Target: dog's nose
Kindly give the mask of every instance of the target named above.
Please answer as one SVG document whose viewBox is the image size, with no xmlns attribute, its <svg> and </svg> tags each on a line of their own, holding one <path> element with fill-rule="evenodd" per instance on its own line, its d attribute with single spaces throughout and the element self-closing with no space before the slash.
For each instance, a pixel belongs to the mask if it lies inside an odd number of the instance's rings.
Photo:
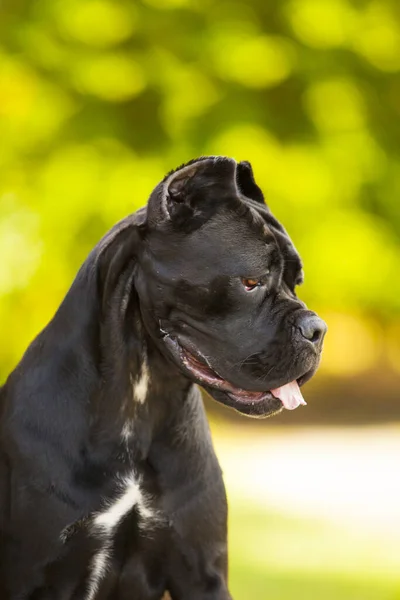
<svg viewBox="0 0 400 600">
<path fill-rule="evenodd" d="M 297 326 L 301 333 L 303 337 L 311 342 L 316 345 L 321 344 L 325 335 L 327 330 L 327 326 L 325 322 L 315 314 L 308 314 L 303 316 L 297 321 Z"/>
</svg>

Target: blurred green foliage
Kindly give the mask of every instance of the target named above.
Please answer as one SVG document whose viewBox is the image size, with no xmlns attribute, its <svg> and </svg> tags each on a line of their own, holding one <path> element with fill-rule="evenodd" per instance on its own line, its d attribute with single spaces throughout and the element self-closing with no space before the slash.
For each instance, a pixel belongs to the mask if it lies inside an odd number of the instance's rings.
<svg viewBox="0 0 400 600">
<path fill-rule="evenodd" d="M 336 374 L 359 373 L 374 366 L 384 353 L 394 366 L 400 365 L 399 330 L 400 301 L 399 252 L 400 218 L 400 6 L 397 0 L 279 0 L 223 1 L 192 0 L 3 0 L 0 9 L 0 298 L 0 381 L 17 361 L 29 340 L 41 329 L 53 313 L 89 250 L 113 223 L 146 202 L 149 192 L 167 170 L 199 154 L 226 154 L 251 161 L 273 211 L 286 224 L 306 264 L 306 282 L 301 296 L 334 324 L 327 341 L 325 368 Z"/>
</svg>

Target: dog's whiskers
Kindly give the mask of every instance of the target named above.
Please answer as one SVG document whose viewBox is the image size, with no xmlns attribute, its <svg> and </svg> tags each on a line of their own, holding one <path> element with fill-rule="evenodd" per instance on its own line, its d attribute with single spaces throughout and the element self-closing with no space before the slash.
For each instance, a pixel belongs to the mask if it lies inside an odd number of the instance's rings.
<svg viewBox="0 0 400 600">
<path fill-rule="evenodd" d="M 255 359 L 258 354 L 258 351 L 257 353 L 252 353 L 242 360 L 237 362 L 238 363 L 233 363 L 232 367 L 234 368 L 238 367 L 240 371 L 244 366 L 245 364 L 248 365 L 254 364 L 253 365 L 257 364 L 257 361 L 252 361 L 251 363 L 250 358 L 251 360 L 254 356 Z"/>
</svg>

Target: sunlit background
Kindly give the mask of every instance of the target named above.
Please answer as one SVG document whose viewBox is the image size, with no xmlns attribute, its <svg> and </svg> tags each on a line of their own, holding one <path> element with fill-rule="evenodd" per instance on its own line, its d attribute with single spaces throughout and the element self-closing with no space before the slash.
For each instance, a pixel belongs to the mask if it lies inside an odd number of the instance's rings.
<svg viewBox="0 0 400 600">
<path fill-rule="evenodd" d="M 329 327 L 321 372 L 304 390 L 309 406 L 262 423 L 247 421 L 207 400 L 217 449 L 223 466 L 230 499 L 231 588 L 235 600 L 394 600 L 400 598 L 400 400 L 400 6 L 397 0 L 252 0 L 244 2 L 193 0 L 2 0 L 0 14 L 0 381 L 4 380 L 28 344 L 51 317 L 88 252 L 113 223 L 144 204 L 151 190 L 168 169 L 201 154 L 225 154 L 250 161 L 275 215 L 284 222 L 304 260 L 306 280 L 300 296 L 327 320 Z"/>
</svg>

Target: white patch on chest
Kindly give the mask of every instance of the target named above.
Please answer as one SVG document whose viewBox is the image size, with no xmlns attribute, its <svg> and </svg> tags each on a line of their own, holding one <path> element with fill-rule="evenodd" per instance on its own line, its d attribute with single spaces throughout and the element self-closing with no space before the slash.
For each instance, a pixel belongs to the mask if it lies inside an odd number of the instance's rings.
<svg viewBox="0 0 400 600">
<path fill-rule="evenodd" d="M 142 404 L 145 402 L 147 395 L 149 387 L 150 379 L 150 375 L 146 355 L 145 355 L 142 362 L 140 374 L 139 379 L 135 382 L 133 382 L 133 397 L 135 401 Z"/>
<path fill-rule="evenodd" d="M 133 434 L 133 428 L 132 423 L 129 419 L 123 426 L 121 434 L 122 438 L 125 443 L 128 443 L 131 438 Z"/>
<path fill-rule="evenodd" d="M 150 383 L 150 374 L 147 357 L 146 349 L 144 349 L 140 369 L 137 375 L 130 374 L 131 391 L 134 402 L 138 404 L 144 404 L 148 395 Z M 132 416 L 126 419 L 122 427 L 121 436 L 124 443 L 128 445 L 134 433 L 134 426 Z M 124 404 L 123 409 L 126 410 L 126 404 Z"/>
<path fill-rule="evenodd" d="M 108 563 L 110 557 L 108 549 L 103 549 L 96 554 L 92 559 L 91 568 L 92 569 L 89 581 L 89 587 L 88 594 L 85 600 L 93 600 L 98 590 L 99 585 L 101 581 L 105 575 L 107 571 Z"/>
<path fill-rule="evenodd" d="M 121 491 L 118 497 L 108 504 L 104 511 L 96 514 L 93 520 L 92 527 L 92 531 L 95 536 L 101 539 L 102 543 L 102 547 L 95 555 L 92 560 L 91 567 L 91 574 L 89 579 L 88 592 L 85 600 L 94 600 L 99 588 L 102 579 L 106 575 L 111 555 L 113 536 L 118 526 L 124 517 L 134 508 L 137 510 L 139 520 L 143 521 L 155 517 L 154 513 L 148 506 L 146 499 L 140 489 L 139 484 L 133 473 L 131 475 L 121 480 Z"/>
</svg>

